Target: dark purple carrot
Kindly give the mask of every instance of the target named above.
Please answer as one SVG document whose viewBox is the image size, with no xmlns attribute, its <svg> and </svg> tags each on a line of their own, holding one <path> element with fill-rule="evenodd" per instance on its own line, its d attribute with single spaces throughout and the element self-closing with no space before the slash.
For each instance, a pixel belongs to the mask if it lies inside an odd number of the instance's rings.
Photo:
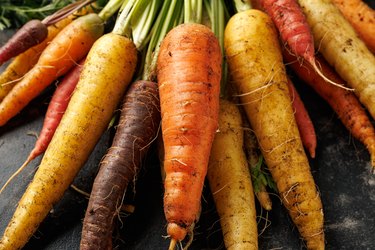
<svg viewBox="0 0 375 250">
<path fill-rule="evenodd" d="M 118 215 L 121 207 L 124 194 L 129 182 L 133 182 L 141 166 L 141 161 L 144 157 L 151 143 L 156 137 L 160 121 L 160 114 L 157 84 L 149 81 L 137 81 L 131 85 L 124 98 L 123 105 L 118 126 L 111 147 L 101 162 L 99 172 L 95 178 L 84 220 L 80 245 L 80 250 L 95 249 L 109 249 L 111 246 L 111 240 L 113 228 L 115 222 L 114 218 Z"/>
<path fill-rule="evenodd" d="M 324 80 L 332 84 L 348 90 L 349 88 L 336 83 L 325 76 L 318 67 L 316 63 L 314 41 L 310 28 L 303 13 L 301 8 L 296 0 L 258 0 L 263 8 L 271 18 L 279 32 L 282 42 L 286 43 L 293 53 L 298 57 L 302 58 L 307 61 Z"/>
<path fill-rule="evenodd" d="M 83 63 L 84 63 L 84 59 L 66 75 L 56 89 L 50 102 L 48 107 L 43 125 L 39 136 L 32 151 L 30 153 L 28 157 L 21 167 L 10 177 L 0 190 L 0 194 L 11 181 L 15 177 L 34 159 L 38 156 L 42 154 L 47 148 L 51 140 L 56 129 L 59 124 L 64 113 L 70 100 L 71 95 L 76 86 L 78 82 Z"/>
<path fill-rule="evenodd" d="M 46 25 L 39 20 L 31 20 L 24 25 L 9 39 L 5 45 L 0 48 L 0 65 L 1 65 L 13 57 L 40 43 L 46 38 L 48 34 L 48 30 Z"/>
</svg>

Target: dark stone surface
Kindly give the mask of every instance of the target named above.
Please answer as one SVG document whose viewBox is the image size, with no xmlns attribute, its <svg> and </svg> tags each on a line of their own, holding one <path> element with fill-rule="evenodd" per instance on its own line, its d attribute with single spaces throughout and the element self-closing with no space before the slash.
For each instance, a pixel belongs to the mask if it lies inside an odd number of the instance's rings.
<svg viewBox="0 0 375 250">
<path fill-rule="evenodd" d="M 363 145 L 352 138 L 329 106 L 309 88 L 295 80 L 300 94 L 312 118 L 318 137 L 318 146 L 315 159 L 310 159 L 311 167 L 316 183 L 320 191 L 324 208 L 327 249 L 375 249 L 375 177 L 370 172 L 369 155 Z M 116 249 L 167 249 L 170 240 L 165 238 L 166 226 L 162 206 L 163 193 L 159 167 L 156 154 L 151 152 L 139 177 L 135 196 L 130 190 L 127 202 L 135 206 L 135 212 L 129 216 L 122 218 L 116 230 L 115 241 Z M 29 134 L 38 134 L 42 125 L 47 104 L 53 89 L 51 88 L 35 100 L 6 126 L 0 128 L 0 187 L 4 184 L 7 178 L 23 163 L 35 142 L 35 137 Z M 24 249 L 44 249 L 49 250 L 78 249 L 84 212 L 87 205 L 87 198 L 70 188 L 61 200 L 54 208 Z M 266 228 L 264 222 L 267 215 L 259 212 L 260 219 L 259 232 L 264 231 L 259 238 L 259 249 L 303 249 L 304 245 L 277 197 L 273 196 L 273 209 L 268 215 L 268 219 L 271 224 Z M 207 184 L 202 201 L 203 208 L 200 222 L 197 224 L 193 242 L 190 249 L 224 249 L 219 223 Z M 2 234 L 21 196 L 42 158 L 38 157 L 16 178 L 0 196 L 0 234 Z M 98 164 L 110 142 L 110 133 L 108 130 L 103 136 L 92 155 L 73 183 L 84 191 L 89 192 Z M 0 45 L 13 32 L 7 31 L 0 34 Z"/>
</svg>

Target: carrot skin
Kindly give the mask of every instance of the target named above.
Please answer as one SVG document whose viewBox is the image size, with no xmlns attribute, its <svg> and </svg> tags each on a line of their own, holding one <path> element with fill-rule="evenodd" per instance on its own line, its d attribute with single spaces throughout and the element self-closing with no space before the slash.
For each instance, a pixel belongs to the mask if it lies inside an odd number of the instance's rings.
<svg viewBox="0 0 375 250">
<path fill-rule="evenodd" d="M 72 20 L 68 18 L 63 20 L 62 20 L 54 25 L 48 27 L 48 35 L 46 39 L 41 43 L 29 49 L 23 53 L 14 58 L 7 67 L 0 75 L 0 100 L 1 102 L 10 91 L 22 78 L 37 62 L 41 53 L 45 49 L 48 44 L 60 31 L 72 21 Z"/>
<path fill-rule="evenodd" d="M 129 183 L 135 180 L 137 174 L 141 167 L 141 161 L 146 154 L 149 147 L 156 136 L 160 121 L 160 113 L 157 83 L 145 81 L 137 81 L 131 85 L 125 96 L 118 126 L 111 147 L 101 162 L 99 171 L 94 182 L 84 220 L 80 245 L 80 250 L 97 249 L 108 249 L 108 241 L 103 239 L 109 238 L 109 242 L 111 241 L 112 229 L 115 223 L 113 218 L 117 217 L 125 191 Z"/>
<path fill-rule="evenodd" d="M 43 41 L 48 35 L 48 31 L 47 26 L 40 21 L 35 19 L 29 21 L 18 30 L 7 42 L 7 43 L 0 48 L 0 66 L 7 61 L 12 58 Z"/>
<path fill-rule="evenodd" d="M 63 117 L 45 153 L 32 181 L 26 190 L 18 205 L 14 214 L 0 241 L 0 249 L 18 249 L 23 247 L 55 204 L 59 201 L 80 169 L 84 164 L 108 125 L 125 91 L 133 76 L 137 62 L 137 51 L 131 40 L 119 35 L 110 33 L 101 37 L 93 46 L 88 55 L 78 83 Z"/>
<path fill-rule="evenodd" d="M 83 9 L 82 9 L 71 15 L 61 20 L 54 24 L 47 27 L 48 31 L 48 37 L 39 44 L 31 48 L 19 55 L 14 58 L 7 67 L 0 75 L 0 101 L 2 101 L 6 95 L 7 95 L 17 82 L 19 82 L 22 78 L 37 62 L 41 53 L 47 46 L 54 37 L 66 26 L 79 16 L 94 12 L 92 7 L 88 7 Z"/>
<path fill-rule="evenodd" d="M 63 29 L 44 50 L 37 63 L 21 81 L 17 83 L 0 104 L 0 126 L 4 125 L 7 121 L 16 115 L 34 98 L 38 95 L 57 78 L 63 75 L 67 72 L 80 60 L 87 54 L 93 44 L 104 32 L 103 21 L 95 14 L 88 14 L 77 19 Z"/>
<path fill-rule="evenodd" d="M 305 153 L 295 120 L 287 85 L 287 78 L 282 58 L 281 49 L 278 42 L 278 35 L 270 17 L 262 11 L 252 9 L 247 11 L 240 12 L 231 17 L 227 24 L 224 35 L 224 43 L 230 76 L 237 88 L 244 108 L 246 112 L 252 128 L 257 137 L 259 145 L 269 170 L 276 184 L 281 199 L 295 225 L 306 243 L 308 249 L 321 249 L 325 248 L 323 225 L 324 220 L 322 203 L 311 172 L 309 162 Z"/>
<path fill-rule="evenodd" d="M 315 45 L 318 50 L 346 83 L 349 87 L 353 89 L 360 101 L 367 109 L 373 118 L 375 118 L 375 90 L 374 86 L 375 80 L 375 57 L 367 47 L 364 42 L 360 39 L 354 29 L 341 13 L 338 8 L 334 5 L 332 1 L 324 0 L 297 0 L 305 15 L 313 34 Z"/>
<path fill-rule="evenodd" d="M 296 0 L 259 0 L 264 10 L 269 14 L 273 21 L 275 25 L 279 31 L 282 41 L 287 43 L 293 52 L 297 55 L 304 58 L 311 63 L 314 61 L 314 43 L 312 35 L 309 27 L 307 23 L 304 15 L 301 9 Z"/>
<path fill-rule="evenodd" d="M 245 153 L 243 148 L 244 136 L 242 125 L 241 113 L 235 104 L 222 99 L 220 100 L 219 129 L 215 136 L 211 151 L 207 177 L 219 217 L 226 249 L 231 250 L 245 250 L 258 249 L 258 235 L 254 194 L 250 173 Z"/>
<path fill-rule="evenodd" d="M 164 210 L 168 225 L 167 230 L 172 240 L 181 241 L 185 236 L 191 225 L 196 221 L 200 208 L 200 201 L 211 148 L 215 132 L 218 126 L 219 98 L 221 71 L 221 53 L 219 43 L 210 29 L 200 24 L 182 24 L 171 30 L 167 35 L 161 45 L 157 63 L 157 75 L 159 86 L 163 138 L 165 151 L 164 164 L 166 175 L 165 181 Z"/>
<path fill-rule="evenodd" d="M 69 72 L 64 78 L 55 91 L 53 96 L 48 107 L 43 125 L 39 136 L 36 142 L 34 147 L 30 153 L 26 160 L 16 172 L 8 179 L 4 185 L 0 190 L 0 194 L 12 180 L 16 176 L 34 159 L 45 151 L 49 144 L 57 127 L 59 124 L 69 102 L 72 93 L 79 79 L 80 73 L 82 68 L 83 60 L 79 64 Z"/>
<path fill-rule="evenodd" d="M 312 158 L 314 158 L 316 149 L 317 141 L 314 126 L 306 109 L 303 102 L 300 97 L 298 93 L 290 79 L 288 77 L 288 87 L 290 95 L 292 100 L 292 104 L 295 111 L 295 116 L 299 132 L 300 132 L 302 142 Z"/>
<path fill-rule="evenodd" d="M 353 136 L 366 146 L 371 156 L 371 165 L 375 168 L 375 130 L 365 110 L 354 93 L 328 84 L 318 75 L 314 71 L 309 65 L 304 62 L 299 62 L 296 57 L 284 50 L 283 56 L 286 63 L 293 69 L 297 76 L 316 91 L 331 107 L 337 114 L 343 124 Z M 323 73 L 328 77 L 338 83 L 344 85 L 346 83 L 334 70 L 321 55 L 317 55 L 317 61 L 320 66 Z"/>
<path fill-rule="evenodd" d="M 375 53 L 375 10 L 368 5 L 364 2 L 360 0 L 332 0 L 333 3 L 338 7 L 340 11 L 343 15 L 351 24 L 361 38 L 372 52 Z"/>
<path fill-rule="evenodd" d="M 84 59 L 68 72 L 56 89 L 53 95 L 48 107 L 43 125 L 40 134 L 36 143 L 28 158 L 30 160 L 34 159 L 45 151 L 52 138 L 55 131 L 61 120 L 70 100 L 72 94 L 78 82 L 82 68 L 83 68 Z"/>
</svg>

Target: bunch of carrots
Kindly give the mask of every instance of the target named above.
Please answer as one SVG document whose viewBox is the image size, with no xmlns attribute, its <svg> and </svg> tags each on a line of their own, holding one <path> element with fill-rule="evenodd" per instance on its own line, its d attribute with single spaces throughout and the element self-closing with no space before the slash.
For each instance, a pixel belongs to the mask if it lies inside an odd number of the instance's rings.
<svg viewBox="0 0 375 250">
<path fill-rule="evenodd" d="M 372 122 L 375 117 L 375 69 L 374 43 L 375 11 L 362 1 L 290 0 L 225 1 L 221 0 L 109 0 L 102 9 L 93 1 L 81 0 L 67 6 L 41 21 L 35 20 L 24 25 L 0 50 L 0 63 L 7 63 L 0 77 L 0 126 L 9 126 L 33 100 L 52 88 L 53 92 L 38 140 L 24 163 L 8 179 L 1 182 L 0 195 L 33 160 L 42 155 L 37 169 L 0 240 L 0 250 L 23 248 L 62 197 L 86 162 L 104 132 L 109 128 L 115 132 L 111 145 L 99 164 L 97 174 L 87 195 L 88 202 L 82 224 L 80 249 L 113 249 L 114 228 L 119 224 L 126 194 L 133 191 L 149 150 L 158 147 L 164 190 L 163 206 L 166 222 L 166 232 L 159 232 L 170 240 L 169 249 L 188 248 L 194 239 L 195 226 L 199 223 L 202 206 L 202 195 L 207 179 L 219 217 L 226 249 L 258 249 L 257 199 L 262 208 L 269 212 L 272 208 L 269 192 L 277 194 L 297 229 L 307 249 L 324 249 L 326 244 L 324 229 L 324 206 L 310 168 L 309 158 L 320 157 L 316 152 L 317 140 L 313 123 L 288 73 L 290 69 L 326 100 L 352 135 L 367 147 L 370 155 L 372 170 L 375 170 L 375 132 Z"/>
</svg>

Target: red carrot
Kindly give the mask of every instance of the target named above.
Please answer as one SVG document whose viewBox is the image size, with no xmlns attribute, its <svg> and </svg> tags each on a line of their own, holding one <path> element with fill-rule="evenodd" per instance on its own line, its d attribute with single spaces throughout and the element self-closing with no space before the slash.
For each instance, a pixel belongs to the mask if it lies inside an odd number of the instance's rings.
<svg viewBox="0 0 375 250">
<path fill-rule="evenodd" d="M 159 100 L 157 86 L 156 82 L 142 81 L 137 81 L 131 85 L 124 98 L 119 123 L 117 127 L 115 136 L 111 147 L 101 162 L 99 172 L 95 179 L 91 193 L 89 202 L 84 220 L 80 248 L 81 250 L 90 249 L 108 249 L 111 242 L 112 230 L 115 223 L 114 219 L 119 213 L 125 191 L 129 183 L 134 182 L 141 167 L 141 162 L 152 142 L 156 137 L 160 122 Z"/>
<path fill-rule="evenodd" d="M 375 130 L 366 112 L 353 92 L 328 84 L 313 70 L 311 66 L 305 63 L 300 63 L 294 55 L 292 55 L 286 51 L 283 52 L 284 59 L 290 68 L 291 67 L 298 76 L 301 79 L 314 89 L 332 108 L 338 115 L 345 127 L 349 130 L 352 135 L 366 146 L 371 156 L 371 163 L 375 170 Z M 322 56 L 318 55 L 317 60 L 324 74 L 339 84 L 345 84 L 345 81 L 341 79 L 339 75 L 329 65 Z"/>
<path fill-rule="evenodd" d="M 11 181 L 15 177 L 34 159 L 45 151 L 52 138 L 55 131 L 60 122 L 63 115 L 70 100 L 71 95 L 76 86 L 78 82 L 84 59 L 66 75 L 56 89 L 48 107 L 42 129 L 33 149 L 26 160 L 22 165 L 7 181 L 0 190 L 0 194 Z"/>
<path fill-rule="evenodd" d="M 297 126 L 300 133 L 302 142 L 305 147 L 308 151 L 311 157 L 313 158 L 315 157 L 315 153 L 317 142 L 314 126 L 306 109 L 303 102 L 300 97 L 291 80 L 288 77 L 288 86 L 290 95 L 292 100 L 292 104 L 295 111 L 294 115 L 296 119 Z"/>
<path fill-rule="evenodd" d="M 165 151 L 164 164 L 166 175 L 165 181 L 164 210 L 166 218 L 168 222 L 167 231 L 172 240 L 170 249 L 174 248 L 175 243 L 184 239 L 187 233 L 196 220 L 199 212 L 202 191 L 207 169 L 210 152 L 215 132 L 218 127 L 219 99 L 221 72 L 221 61 L 222 55 L 218 41 L 213 32 L 204 25 L 193 23 L 179 25 L 170 31 L 161 44 L 157 64 L 157 73 L 159 88 L 162 122 L 162 132 Z"/>
<path fill-rule="evenodd" d="M 283 42 L 287 44 L 294 54 L 306 60 L 322 78 L 334 85 L 337 85 L 343 88 L 348 88 L 337 83 L 324 76 L 321 71 L 317 66 L 315 57 L 314 40 L 310 28 L 300 7 L 296 0 L 259 0 L 260 4 L 269 15 L 277 28 Z"/>
</svg>

